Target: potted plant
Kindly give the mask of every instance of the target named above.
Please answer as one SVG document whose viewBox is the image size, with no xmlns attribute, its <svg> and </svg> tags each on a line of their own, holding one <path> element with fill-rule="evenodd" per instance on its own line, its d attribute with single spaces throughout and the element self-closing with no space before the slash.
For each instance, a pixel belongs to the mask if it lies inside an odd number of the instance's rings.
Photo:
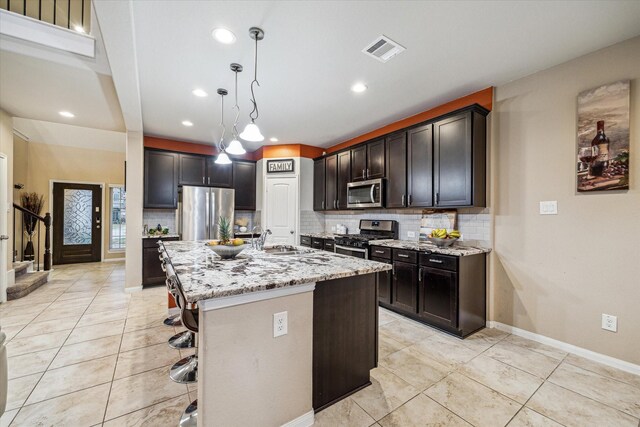
<svg viewBox="0 0 640 427">
<path fill-rule="evenodd" d="M 37 230 L 38 222 L 38 218 L 37 218 L 31 214 L 23 212 L 23 217 L 24 231 L 28 238 L 26 246 L 24 249 L 24 260 L 34 260 L 34 255 L 35 253 L 32 240 L 34 235 Z M 38 215 L 41 213 L 44 203 L 43 196 L 34 192 L 30 193 L 21 193 L 20 201 L 22 207 Z"/>
</svg>

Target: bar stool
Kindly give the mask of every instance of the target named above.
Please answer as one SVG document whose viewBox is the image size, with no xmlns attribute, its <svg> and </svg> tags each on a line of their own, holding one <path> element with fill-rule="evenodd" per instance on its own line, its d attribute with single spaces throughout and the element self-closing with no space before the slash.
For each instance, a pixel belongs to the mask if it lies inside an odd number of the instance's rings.
<svg viewBox="0 0 640 427">
<path fill-rule="evenodd" d="M 168 316 L 163 322 L 164 325 L 170 327 L 177 327 L 182 325 L 179 313 L 172 315 Z M 160 254 L 159 258 L 161 263 L 162 270 L 166 273 L 166 269 L 165 266 L 168 261 L 168 257 L 162 246 L 159 246 L 158 251 Z M 167 289 L 169 293 L 173 296 L 175 301 L 175 290 L 169 287 L 171 282 L 166 281 Z"/>
<path fill-rule="evenodd" d="M 171 280 L 171 277 L 175 277 L 175 273 L 163 245 L 159 246 L 161 265 L 167 277 L 165 282 L 168 290 L 173 296 L 177 306 L 181 309 L 186 300 L 182 300 L 180 294 L 176 291 L 175 280 Z M 169 346 L 175 349 L 191 348 L 195 346 L 195 336 L 193 332 L 189 330 L 174 334 L 168 341 Z M 177 326 L 182 325 L 181 314 L 177 314 Z M 171 266 L 171 275 L 166 269 Z M 171 317 L 164 320 L 164 324 L 167 325 L 167 322 Z"/>
</svg>

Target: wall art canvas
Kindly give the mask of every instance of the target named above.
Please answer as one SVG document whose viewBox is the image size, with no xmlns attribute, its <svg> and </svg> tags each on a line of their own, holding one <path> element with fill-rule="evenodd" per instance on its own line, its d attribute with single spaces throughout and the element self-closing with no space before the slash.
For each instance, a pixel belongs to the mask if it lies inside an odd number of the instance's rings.
<svg viewBox="0 0 640 427">
<path fill-rule="evenodd" d="M 582 192 L 613 190 L 626 190 L 629 186 L 629 152 L 630 80 L 623 80 L 601 86 L 581 92 L 578 96 L 577 103 L 578 114 L 577 121 L 577 191 Z"/>
</svg>

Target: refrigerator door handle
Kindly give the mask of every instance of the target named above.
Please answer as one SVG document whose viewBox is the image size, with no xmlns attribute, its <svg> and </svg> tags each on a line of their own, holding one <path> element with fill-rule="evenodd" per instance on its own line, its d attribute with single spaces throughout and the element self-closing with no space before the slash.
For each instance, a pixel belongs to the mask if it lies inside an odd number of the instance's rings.
<svg viewBox="0 0 640 427">
<path fill-rule="evenodd" d="M 209 239 L 212 237 L 210 233 L 210 190 L 205 192 L 205 230 L 206 238 Z"/>
</svg>

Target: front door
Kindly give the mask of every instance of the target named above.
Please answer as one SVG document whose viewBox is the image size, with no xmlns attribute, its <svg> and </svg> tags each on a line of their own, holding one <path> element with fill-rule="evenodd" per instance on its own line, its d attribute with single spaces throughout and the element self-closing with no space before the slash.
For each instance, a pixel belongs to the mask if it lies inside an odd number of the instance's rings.
<svg viewBox="0 0 640 427">
<path fill-rule="evenodd" d="M 297 177 L 287 177 L 285 178 L 267 178 L 266 211 L 266 225 L 265 229 L 271 230 L 272 235 L 267 238 L 267 242 L 281 244 L 286 244 L 295 245 L 296 235 L 297 212 L 296 207 L 298 188 L 298 184 Z"/>
<path fill-rule="evenodd" d="M 53 264 L 64 264 L 101 261 L 102 227 L 101 221 L 102 215 L 102 185 L 97 185 L 66 183 L 54 183 L 53 190 Z"/>
</svg>

